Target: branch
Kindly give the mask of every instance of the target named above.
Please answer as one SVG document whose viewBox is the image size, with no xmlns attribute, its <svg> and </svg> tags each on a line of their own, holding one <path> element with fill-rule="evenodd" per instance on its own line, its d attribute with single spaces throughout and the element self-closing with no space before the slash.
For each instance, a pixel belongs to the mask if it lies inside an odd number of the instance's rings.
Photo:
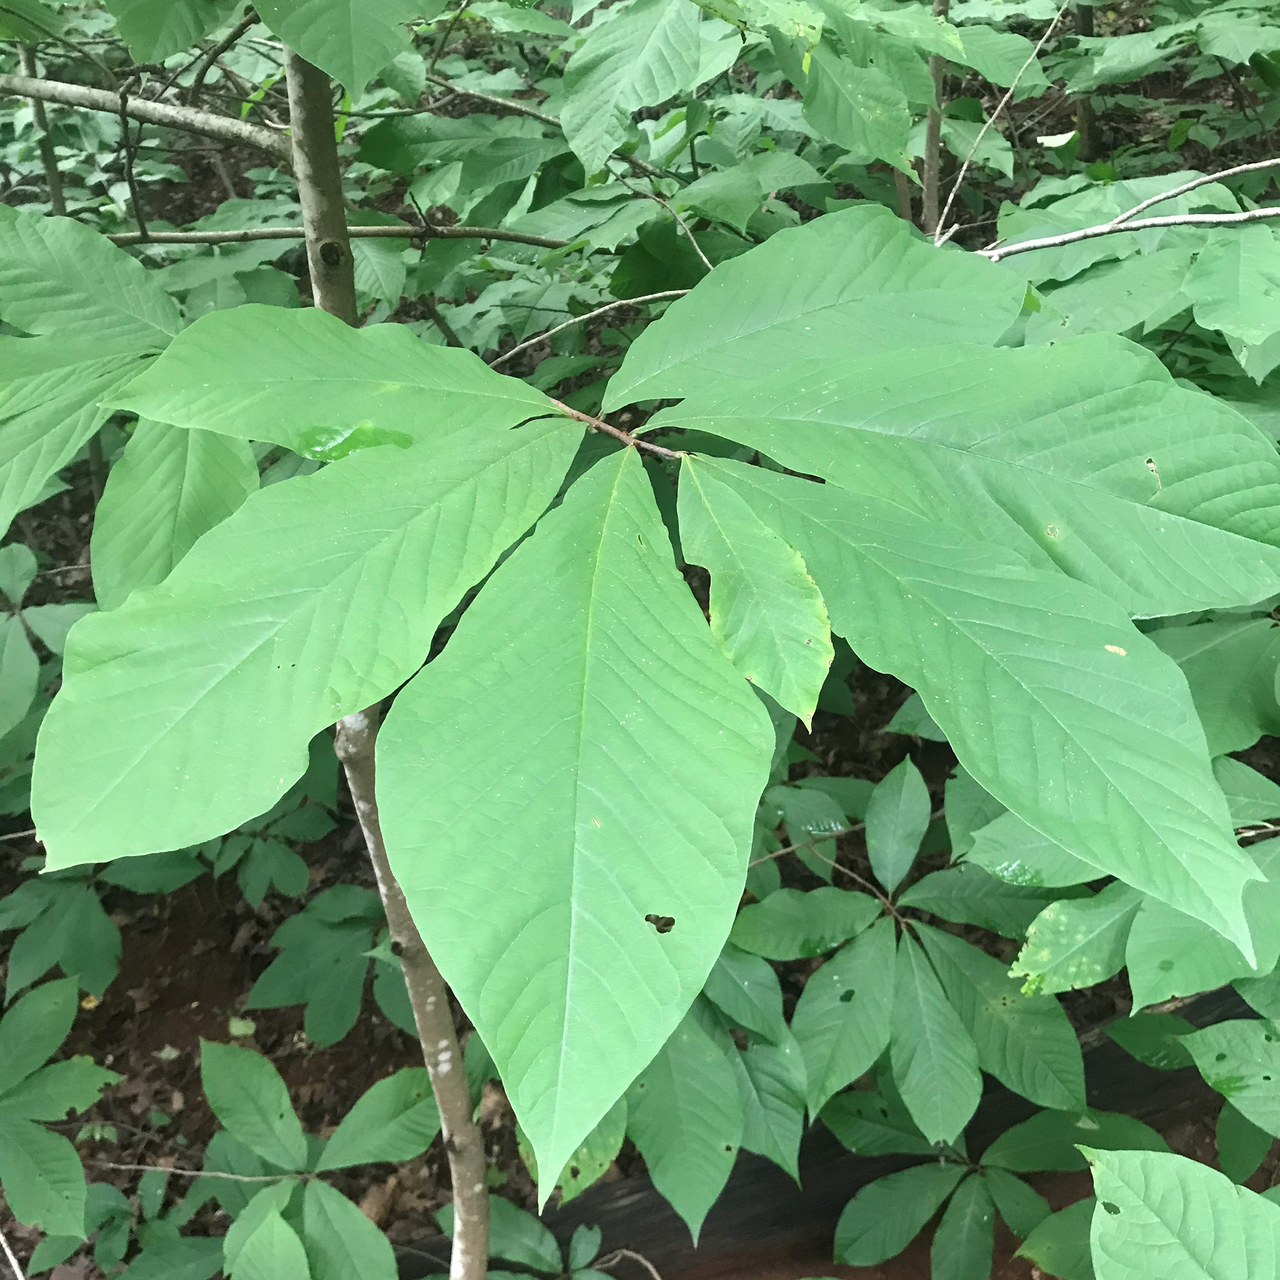
<svg viewBox="0 0 1280 1280">
<path fill-rule="evenodd" d="M 410 240 L 472 238 L 525 244 L 548 248 L 563 248 L 572 242 L 496 228 L 453 225 L 424 224 L 420 226 L 353 226 L 346 229 L 349 238 L 401 239 Z M 221 231 L 153 232 L 144 237 L 137 233 L 120 233 L 106 236 L 112 243 L 123 246 L 142 244 L 200 244 L 215 245 L 265 240 L 305 239 L 305 230 L 301 228 L 277 227 L 261 227 Z"/>
<path fill-rule="evenodd" d="M 0 1248 L 13 1272 L 14 1277 L 18 1280 L 25 1280 L 24 1273 L 16 1256 L 12 1250 L 4 1233 L 0 1230 Z"/>
<path fill-rule="evenodd" d="M 673 451 L 639 438 L 630 433 L 603 420 L 573 409 L 559 401 L 548 398 L 551 404 L 569 417 L 605 434 L 609 435 L 625 444 L 670 460 L 674 460 L 687 456 L 682 452 Z"/>
<path fill-rule="evenodd" d="M 123 114 L 142 122 L 181 130 L 229 142 L 252 146 L 281 159 L 290 159 L 290 145 L 288 137 L 247 122 L 190 107 L 183 107 L 130 97 L 123 108 Z M 119 115 L 122 111 L 121 99 L 118 94 L 68 83 L 0 73 L 0 93 L 9 94 Z"/>
<path fill-rule="evenodd" d="M 973 160 L 984 138 L 1011 100 L 1024 74 L 1035 61 L 1039 53 L 1051 36 L 1072 0 L 1062 0 L 1061 6 L 1026 60 L 1017 73 L 1008 89 L 976 137 L 952 185 L 934 231 L 934 245 L 944 243 L 954 231 L 955 227 L 949 232 L 944 230 L 947 219 Z"/>
<path fill-rule="evenodd" d="M 1029 240 L 1002 247 L 991 247 L 976 252 L 993 262 L 1037 249 L 1058 247 L 1114 234 L 1155 228 L 1179 226 L 1212 226 L 1233 225 L 1280 217 L 1280 206 L 1237 213 L 1173 215 L 1143 219 L 1122 223 L 1116 221 L 1058 235 Z"/>
<path fill-rule="evenodd" d="M 934 104 L 927 111 L 922 180 L 922 229 L 929 235 L 935 234 L 940 220 L 939 207 L 939 182 L 941 167 L 941 127 L 947 60 L 940 55 L 931 54 L 928 60 L 928 70 L 934 89 Z M 950 0 L 933 0 L 932 14 L 935 19 L 946 20 L 948 13 Z"/>
<path fill-rule="evenodd" d="M 50 212 L 56 216 L 66 216 L 66 206 L 62 182 L 43 104 L 40 99 L 32 98 L 30 102 L 34 122 L 38 135 L 38 145 L 50 198 Z M 29 46 L 23 45 L 19 49 L 19 65 L 24 76 L 35 77 L 37 73 L 35 53 Z"/>
<path fill-rule="evenodd" d="M 441 1131 L 449 1163 L 455 1215 L 450 1280 L 485 1280 L 488 1258 L 488 1209 L 485 1150 L 480 1132 L 474 1121 L 469 1087 L 444 981 L 424 944 L 389 864 L 381 831 L 375 793 L 375 742 L 378 726 L 377 707 L 345 717 L 337 726 L 334 748 L 344 768 L 382 898 L 393 946 L 401 961 L 414 1018 L 441 1119 Z"/>
<path fill-rule="evenodd" d="M 237 25 L 203 57 L 192 83 L 187 92 L 187 102 L 194 102 L 198 97 L 208 73 L 222 56 L 259 21 L 256 10 L 252 6 Z"/>
<path fill-rule="evenodd" d="M 616 300 L 563 323 L 512 348 L 489 362 L 491 368 L 495 368 L 513 357 L 564 330 L 621 307 L 683 296 L 690 291 L 686 289 L 676 289 L 630 298 Z"/>
<path fill-rule="evenodd" d="M 1185 194 L 1202 186 L 1241 174 L 1280 166 L 1280 157 L 1243 164 L 1209 175 L 1203 175 L 1180 186 L 1158 195 L 1149 198 L 1113 219 L 1113 224 L 1125 223 L 1154 205 Z"/>
</svg>

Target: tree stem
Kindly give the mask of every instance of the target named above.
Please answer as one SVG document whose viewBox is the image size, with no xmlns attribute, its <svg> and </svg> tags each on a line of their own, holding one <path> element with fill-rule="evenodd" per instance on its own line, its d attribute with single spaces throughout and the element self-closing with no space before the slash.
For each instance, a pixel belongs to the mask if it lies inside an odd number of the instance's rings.
<svg viewBox="0 0 1280 1280">
<path fill-rule="evenodd" d="M 33 119 L 39 134 L 38 145 L 50 198 L 50 212 L 57 216 L 66 216 L 66 207 L 62 182 L 51 137 L 43 101 L 32 96 L 29 100 L 32 108 Z M 38 74 L 34 50 L 23 44 L 19 49 L 19 65 L 24 75 L 33 78 Z"/>
<path fill-rule="evenodd" d="M 939 55 L 931 55 L 928 62 L 929 72 L 933 81 L 936 103 L 927 112 L 922 181 L 923 188 L 921 209 L 922 229 L 932 236 L 937 230 L 940 218 L 940 202 L 939 187 L 941 160 L 941 124 L 947 61 Z M 945 18 L 949 10 L 949 0 L 933 0 L 932 13 L 935 18 Z"/>
<path fill-rule="evenodd" d="M 393 944 L 402 965 L 417 1029 L 441 1118 L 443 1139 L 449 1162 L 454 1202 L 454 1228 L 450 1272 L 451 1280 L 484 1280 L 487 1269 L 488 1239 L 488 1204 L 485 1177 L 486 1165 L 482 1137 L 474 1121 L 469 1088 L 450 1007 L 447 988 L 414 923 L 403 894 L 390 869 L 381 832 L 374 788 L 375 744 L 378 725 L 378 707 L 346 717 L 336 726 L 335 749 L 344 769 L 378 883 Z"/>
<path fill-rule="evenodd" d="M 1078 158 L 1083 161 L 1090 162 L 1096 159 L 1096 125 L 1090 97 L 1085 93 L 1077 99 L 1075 113 L 1079 141 Z M 1075 8 L 1075 26 L 1077 34 L 1084 38 L 1092 38 L 1095 32 L 1093 6 L 1077 1 Z"/>
<path fill-rule="evenodd" d="M 375 788 L 375 747 L 380 711 L 375 707 L 345 717 L 336 725 L 335 750 L 344 770 L 377 881 L 393 944 L 401 962 L 425 1062 L 441 1116 L 442 1133 L 451 1173 L 455 1221 L 450 1270 L 451 1280 L 486 1280 L 488 1257 L 488 1201 L 483 1140 L 473 1118 L 470 1092 L 445 984 L 425 946 L 389 864 L 381 831 Z M 329 81 L 325 74 L 289 49 L 285 58 L 295 176 L 298 183 L 315 304 L 353 326 L 358 319 L 351 248 L 347 230 Z"/>
</svg>

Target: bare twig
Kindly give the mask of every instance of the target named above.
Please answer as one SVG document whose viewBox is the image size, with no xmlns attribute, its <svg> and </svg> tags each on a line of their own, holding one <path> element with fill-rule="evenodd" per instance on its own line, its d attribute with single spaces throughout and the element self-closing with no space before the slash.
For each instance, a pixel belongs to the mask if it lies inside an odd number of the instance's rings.
<svg viewBox="0 0 1280 1280">
<path fill-rule="evenodd" d="M 1159 203 L 1178 197 L 1198 188 L 1231 177 L 1246 173 L 1280 167 L 1280 157 L 1265 160 L 1241 164 L 1214 174 L 1203 175 L 1180 186 L 1149 198 L 1111 220 L 1114 225 L 1127 222 L 1147 209 Z"/>
<path fill-rule="evenodd" d="M 284 160 L 290 158 L 289 138 L 261 126 L 194 108 L 177 106 L 130 97 L 123 112 L 132 119 L 257 148 Z M 121 113 L 121 101 L 118 94 L 63 82 L 0 73 L 0 92 L 114 114 Z"/>
<path fill-rule="evenodd" d="M 1037 249 L 1058 247 L 1114 234 L 1164 227 L 1183 226 L 1220 226 L 1235 225 L 1280 217 L 1280 207 L 1271 207 L 1237 213 L 1173 215 L 1136 220 L 1125 223 L 1112 222 L 1057 235 L 1033 239 L 1005 246 L 994 246 L 976 252 L 994 262 Z"/>
<path fill-rule="evenodd" d="M 562 331 L 622 307 L 684 296 L 689 290 L 677 289 L 613 301 L 552 328 L 512 348 L 489 362 L 490 367 L 497 367 L 513 357 Z"/>
<path fill-rule="evenodd" d="M 129 86 L 129 82 L 119 88 L 119 111 L 122 139 L 124 171 L 138 233 L 144 243 L 148 238 L 148 230 L 135 173 L 135 151 L 130 122 L 127 110 L 129 101 Z"/>
<path fill-rule="evenodd" d="M 1023 76 L 1035 61 L 1041 50 L 1050 38 L 1072 0 L 1063 0 L 1062 4 L 994 110 L 977 135 L 951 187 L 934 232 L 935 244 L 941 244 L 954 233 L 954 227 L 949 233 L 945 230 L 948 217 L 970 167 L 983 139 L 1010 102 Z"/>
<path fill-rule="evenodd" d="M 43 102 L 37 98 L 30 98 L 33 118 L 38 134 L 38 146 L 49 194 L 51 213 L 57 216 L 66 216 L 66 207 L 62 182 L 48 125 L 48 121 Z M 35 78 L 37 74 L 35 52 L 28 46 L 24 45 L 19 47 L 19 65 L 24 76 Z"/>
<path fill-rule="evenodd" d="M 635 194 L 654 201 L 674 219 L 680 229 L 689 241 L 696 254 L 710 273 L 713 269 L 713 265 L 702 250 L 689 226 L 664 197 L 654 192 L 639 191 L 624 179 L 619 179 L 626 188 Z"/>
<path fill-rule="evenodd" d="M 484 1144 L 474 1120 L 469 1088 L 445 984 L 416 927 L 403 894 L 392 873 L 382 837 L 375 794 L 375 743 L 378 727 L 377 706 L 340 720 L 335 737 L 335 750 L 344 769 L 381 894 L 393 946 L 400 959 L 420 1041 L 441 1118 L 441 1129 L 450 1168 L 454 1210 L 454 1227 L 450 1269 L 451 1280 L 485 1280 L 488 1258 L 488 1204 Z"/>
<path fill-rule="evenodd" d="M 195 102 L 207 76 L 212 68 L 225 53 L 259 21 L 255 8 L 250 7 L 247 13 L 235 27 L 204 56 L 187 93 L 187 102 Z"/>
<path fill-rule="evenodd" d="M 615 1265 L 617 1261 L 625 1259 L 635 1261 L 645 1268 L 652 1280 L 663 1280 L 661 1275 L 651 1261 L 641 1254 L 625 1248 L 619 1248 L 593 1264 L 594 1268 L 605 1269 Z"/>
<path fill-rule="evenodd" d="M 549 398 L 551 404 L 568 416 L 604 434 L 609 435 L 625 444 L 670 460 L 678 459 L 685 456 L 684 452 L 673 451 L 638 437 L 605 421 L 574 409 L 556 400 Z"/>
<path fill-rule="evenodd" d="M 88 1157 L 83 1162 L 95 1167 L 124 1172 L 144 1172 L 159 1171 L 176 1176 L 195 1179 L 210 1178 L 229 1180 L 246 1183 L 271 1183 L 280 1181 L 283 1175 L 242 1175 L 228 1172 L 205 1170 L 191 1170 L 158 1165 L 148 1165 L 112 1162 Z M 294 1174 L 289 1176 L 306 1178 L 307 1174 Z"/>
<path fill-rule="evenodd" d="M 562 248 L 571 242 L 562 240 L 489 227 L 425 224 L 419 226 L 355 226 L 346 228 L 349 238 L 422 240 L 429 239 L 477 239 L 517 243 L 549 248 Z M 267 240 L 305 239 L 305 229 L 293 227 L 259 227 L 221 231 L 155 232 L 146 236 L 146 242 L 153 244 L 194 244 L 217 245 Z M 140 244 L 144 239 L 136 233 L 118 233 L 106 237 L 115 244 L 124 246 Z"/>
<path fill-rule="evenodd" d="M 465 347 L 465 345 L 441 312 L 434 298 L 430 295 L 425 295 L 422 299 L 423 306 L 429 317 L 445 338 L 447 345 L 459 348 Z"/>
<path fill-rule="evenodd" d="M 0 1229 L 0 1248 L 3 1252 L 16 1280 L 25 1280 L 24 1272 L 3 1231 Z"/>
</svg>

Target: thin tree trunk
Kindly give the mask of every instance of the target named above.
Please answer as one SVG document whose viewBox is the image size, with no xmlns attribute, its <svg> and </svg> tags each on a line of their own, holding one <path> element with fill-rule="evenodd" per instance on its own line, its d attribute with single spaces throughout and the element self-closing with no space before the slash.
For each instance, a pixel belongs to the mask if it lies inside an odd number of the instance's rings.
<svg viewBox="0 0 1280 1280">
<path fill-rule="evenodd" d="M 446 987 L 412 919 L 403 894 L 390 869 L 381 832 L 375 790 L 375 747 L 380 712 L 375 706 L 340 720 L 334 740 L 375 872 L 394 947 L 400 959 L 424 1057 L 440 1113 L 453 1190 L 455 1222 L 450 1271 L 451 1280 L 485 1280 L 488 1259 L 488 1202 L 483 1141 L 473 1118 L 470 1094 Z M 347 231 L 329 82 L 326 75 L 291 50 L 285 53 L 294 168 L 298 183 L 315 304 L 353 326 L 358 318 L 350 242 Z"/>
<path fill-rule="evenodd" d="M 51 214 L 65 216 L 66 208 L 61 176 L 57 166 L 57 161 L 48 127 L 48 123 L 43 101 L 34 97 L 29 99 L 35 124 L 39 134 L 38 144 L 49 194 Z M 38 74 L 34 52 L 29 46 L 19 46 L 19 65 L 24 75 L 33 78 Z"/>
<path fill-rule="evenodd" d="M 925 151 L 923 160 L 921 217 L 923 230 L 931 236 L 936 232 L 940 216 L 941 123 L 947 60 L 939 55 L 931 55 L 928 62 L 929 72 L 934 84 L 936 104 L 929 109 L 926 120 Z M 933 0 L 932 12 L 935 17 L 945 18 L 949 10 L 949 0 Z"/>
<path fill-rule="evenodd" d="M 1075 113 L 1079 142 L 1078 157 L 1083 161 L 1093 161 L 1096 157 L 1097 142 L 1096 135 L 1096 126 L 1091 103 L 1086 93 L 1077 100 Z M 1075 25 L 1077 34 L 1082 37 L 1092 37 L 1094 33 L 1094 9 L 1090 4 L 1077 3 L 1075 7 Z"/>
</svg>

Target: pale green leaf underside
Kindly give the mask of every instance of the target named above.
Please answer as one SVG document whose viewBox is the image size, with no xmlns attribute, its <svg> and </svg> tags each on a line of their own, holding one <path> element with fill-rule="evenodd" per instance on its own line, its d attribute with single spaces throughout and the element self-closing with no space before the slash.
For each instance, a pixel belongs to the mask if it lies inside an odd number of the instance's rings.
<svg viewBox="0 0 1280 1280">
<path fill-rule="evenodd" d="M 263 21 L 281 39 L 357 96 L 374 76 L 410 45 L 404 24 L 421 15 L 426 5 L 415 0 L 262 0 L 256 7 Z"/>
<path fill-rule="evenodd" d="M 891 672 L 915 688 L 950 740 L 962 764 L 985 789 L 1030 823 L 1100 869 L 1206 922 L 1243 947 L 1248 946 L 1241 895 L 1245 883 L 1260 876 L 1251 859 L 1236 846 L 1224 798 L 1212 775 L 1201 728 L 1177 666 L 1131 626 L 1122 609 L 1080 582 L 1031 568 L 1016 557 L 880 500 L 722 460 L 702 465 L 743 494 L 767 522 L 797 547 L 824 594 L 836 629 L 873 668 Z"/>
<path fill-rule="evenodd" d="M 1090 1151 L 1097 1204 L 1092 1218 L 1091 1247 L 1096 1280 L 1144 1280 L 1157 1275 L 1163 1280 L 1275 1280 L 1280 1271 L 1280 1206 L 1233 1183 L 1221 1173 L 1188 1158 L 1160 1152 Z"/>
<path fill-rule="evenodd" d="M 1034 349 L 965 347 L 805 361 L 757 386 L 748 380 L 696 395 L 652 421 L 708 431 L 760 450 L 792 470 L 824 478 L 852 491 L 891 500 L 1019 553 L 1039 569 L 1057 568 L 1112 595 L 1133 617 L 1175 613 L 1208 607 L 1252 603 L 1280 589 L 1280 461 L 1271 442 L 1241 415 L 1205 394 L 1178 386 L 1155 357 L 1114 335 L 1089 335 Z"/>
<path fill-rule="evenodd" d="M 41 729 L 32 806 L 52 867 L 184 847 L 214 837 L 267 810 L 308 765 L 308 743 L 317 731 L 393 692 L 422 663 L 439 622 L 550 503 L 580 439 L 578 427 L 550 419 L 504 435 L 453 437 L 433 446 L 361 451 L 314 475 L 265 488 L 202 538 L 162 585 L 137 592 L 116 610 L 84 619 L 70 636 L 63 687 Z"/>
<path fill-rule="evenodd" d="M 682 551 L 687 561 L 707 568 L 712 574 L 709 611 L 712 631 L 736 667 L 753 683 L 809 725 L 833 655 L 826 605 L 799 555 L 757 517 L 740 497 L 722 485 L 702 486 L 697 466 L 687 456 L 682 463 L 678 503 Z"/>
<path fill-rule="evenodd" d="M 183 326 L 177 305 L 140 262 L 105 239 L 97 230 L 71 219 L 21 214 L 0 220 L 0 319 L 32 334 L 55 334 L 62 338 L 89 338 L 114 346 L 132 345 L 137 351 L 160 351 Z"/>
<path fill-rule="evenodd" d="M 767 775 L 775 735 L 763 705 L 720 652 L 678 573 L 642 464 L 630 449 L 597 464 L 498 571 L 465 615 L 444 652 L 398 697 L 379 738 L 379 795 L 391 862 L 429 948 L 490 1050 L 541 1168 L 558 1170 L 669 1035 L 702 986 L 727 935 L 744 879 L 755 807 Z"/>
<path fill-rule="evenodd" d="M 546 397 L 525 383 L 490 372 L 473 352 L 427 344 L 402 325 L 383 324 L 355 330 L 317 308 L 295 310 L 252 304 L 208 313 L 180 335 L 163 357 L 119 393 L 113 406 L 180 427 L 201 428 L 245 439 L 270 441 L 310 456 L 329 457 L 368 445 L 425 443 L 464 427 L 475 433 L 503 429 L 551 411 Z"/>
<path fill-rule="evenodd" d="M 99 402 L 130 376 L 140 363 L 129 344 L 48 336 L 27 339 L 0 337 L 0 529 L 7 529 L 16 514 L 37 501 L 50 478 L 67 464 L 111 414 Z"/>
<path fill-rule="evenodd" d="M 878 206 L 847 209 L 779 233 L 748 253 L 720 265 L 632 344 L 621 369 L 610 381 L 605 408 L 615 408 L 644 398 L 690 395 L 706 384 L 784 374 L 796 360 L 817 355 L 849 355 L 961 342 L 995 341 L 1016 317 L 1026 289 L 985 261 L 926 245 L 889 211 Z"/>
<path fill-rule="evenodd" d="M 632 127 L 631 113 L 640 107 L 654 105 L 696 86 L 700 60 L 699 9 L 689 0 L 638 0 L 618 15 L 598 14 L 581 47 L 571 56 L 564 73 L 565 102 L 560 119 L 567 140 L 589 176 L 603 168 L 608 155 L 626 139 Z"/>
<path fill-rule="evenodd" d="M 258 469 L 248 442 L 200 430 L 187 430 L 145 420 L 139 422 L 121 457 L 112 468 L 95 515 L 91 549 L 94 588 L 99 607 L 107 611 L 120 604 L 134 589 L 161 583 L 201 535 L 235 512 L 258 487 Z"/>
</svg>

